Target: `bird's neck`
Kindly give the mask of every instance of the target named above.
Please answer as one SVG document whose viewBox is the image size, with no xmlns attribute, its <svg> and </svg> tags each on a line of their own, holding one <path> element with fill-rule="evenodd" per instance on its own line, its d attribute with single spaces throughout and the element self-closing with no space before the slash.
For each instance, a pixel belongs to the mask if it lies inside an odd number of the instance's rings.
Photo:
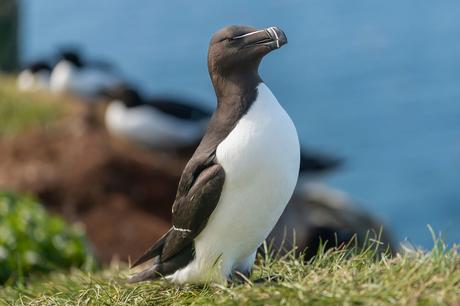
<svg viewBox="0 0 460 306">
<path fill-rule="evenodd" d="M 247 110 L 255 99 L 257 92 L 257 87 L 262 81 L 256 69 L 252 71 L 248 71 L 236 72 L 228 75 L 218 74 L 214 74 L 212 77 L 212 81 L 217 98 L 218 109 L 225 109 L 229 108 Z"/>
<path fill-rule="evenodd" d="M 196 152 L 205 152 L 208 154 L 216 149 L 217 145 L 228 135 L 245 113 L 246 114 L 257 97 L 257 87 L 262 81 L 257 71 L 250 73 L 236 73 L 224 75 L 217 73 L 210 73 L 211 78 L 217 98 L 217 108 L 210 121 L 205 135 Z"/>
</svg>

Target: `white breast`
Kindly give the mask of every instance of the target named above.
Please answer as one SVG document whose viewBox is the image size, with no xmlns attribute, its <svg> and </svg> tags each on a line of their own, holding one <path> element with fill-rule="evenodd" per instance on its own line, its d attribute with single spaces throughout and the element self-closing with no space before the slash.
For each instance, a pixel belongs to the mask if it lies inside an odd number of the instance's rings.
<svg viewBox="0 0 460 306">
<path fill-rule="evenodd" d="M 112 101 L 106 110 L 105 119 L 107 128 L 113 135 L 124 137 L 145 146 L 162 149 L 172 149 L 194 144 L 202 137 L 207 124 L 207 120 L 195 122 L 180 119 L 166 114 L 150 106 L 140 106 L 128 108 L 120 101 Z"/>
<path fill-rule="evenodd" d="M 52 72 L 50 82 L 50 90 L 57 93 L 61 93 L 65 92 L 89 98 L 95 96 L 105 89 L 111 88 L 121 82 L 120 79 L 109 72 L 90 67 L 84 67 L 80 69 L 76 67 L 68 61 L 60 61 L 55 67 Z"/>
<path fill-rule="evenodd" d="M 71 63 L 65 61 L 61 61 L 56 65 L 52 71 L 50 81 L 50 91 L 57 93 L 61 93 L 69 91 L 71 87 L 71 82 L 74 77 L 75 79 L 76 69 Z"/>
<path fill-rule="evenodd" d="M 225 181 L 218 205 L 210 217 L 205 228 L 195 240 L 196 258 L 188 267 L 172 277 L 177 282 L 197 282 L 204 281 L 200 275 L 210 275 L 206 268 L 220 258 L 220 272 L 212 276 L 217 281 L 228 275 L 236 266 L 251 266 L 254 258 L 252 255 L 272 230 L 291 197 L 297 182 L 300 160 L 300 152 L 298 136 L 292 121 L 265 84 L 261 83 L 258 87 L 258 96 L 246 115 L 242 117 L 232 131 L 217 148 L 217 160 L 225 171 Z"/>
<path fill-rule="evenodd" d="M 45 90 L 49 89 L 49 85 L 50 75 L 49 71 L 41 71 L 34 73 L 27 69 L 20 72 L 17 79 L 17 86 L 19 90 L 24 91 Z"/>
<path fill-rule="evenodd" d="M 17 85 L 18 89 L 22 91 L 26 91 L 33 90 L 35 85 L 35 79 L 33 73 L 28 69 L 27 69 L 20 72 L 17 79 Z"/>
</svg>

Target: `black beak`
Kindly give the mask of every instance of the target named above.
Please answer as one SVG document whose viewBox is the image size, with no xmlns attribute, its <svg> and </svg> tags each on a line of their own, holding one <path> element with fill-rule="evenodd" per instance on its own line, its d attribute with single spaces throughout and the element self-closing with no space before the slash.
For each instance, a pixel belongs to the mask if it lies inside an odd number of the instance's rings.
<svg viewBox="0 0 460 306">
<path fill-rule="evenodd" d="M 255 31 L 234 37 L 232 39 L 244 39 L 243 48 L 246 48 L 260 46 L 266 46 L 273 50 L 279 48 L 287 43 L 287 38 L 285 34 L 282 30 L 277 27 L 271 27 L 264 29 Z"/>
</svg>

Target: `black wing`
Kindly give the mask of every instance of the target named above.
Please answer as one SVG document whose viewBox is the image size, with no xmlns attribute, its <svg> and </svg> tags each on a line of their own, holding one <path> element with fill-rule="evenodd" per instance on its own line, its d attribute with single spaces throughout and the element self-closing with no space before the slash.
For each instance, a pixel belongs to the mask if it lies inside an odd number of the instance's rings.
<svg viewBox="0 0 460 306">
<path fill-rule="evenodd" d="M 209 217 L 215 208 L 220 198 L 221 193 L 225 178 L 225 173 L 223 168 L 219 164 L 215 162 L 215 153 L 211 153 L 213 154 L 197 156 L 191 159 L 184 170 L 179 185 L 175 201 L 173 205 L 173 215 L 172 219 L 173 227 L 142 256 L 131 266 L 133 267 L 159 255 L 159 261 L 155 264 L 160 268 L 161 264 L 166 262 L 190 247 L 194 239 L 202 230 L 205 226 Z"/>
</svg>

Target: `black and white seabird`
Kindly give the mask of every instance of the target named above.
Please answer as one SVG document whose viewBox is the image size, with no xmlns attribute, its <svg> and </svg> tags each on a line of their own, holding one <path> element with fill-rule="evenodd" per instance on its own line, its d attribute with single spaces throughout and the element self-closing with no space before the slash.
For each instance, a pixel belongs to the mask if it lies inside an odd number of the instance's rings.
<svg viewBox="0 0 460 306">
<path fill-rule="evenodd" d="M 113 135 L 125 138 L 146 147 L 160 149 L 177 149 L 196 145 L 202 137 L 208 124 L 211 114 L 207 109 L 197 106 L 192 103 L 184 101 L 178 99 L 157 97 L 152 99 L 146 100 L 131 86 L 124 84 L 117 87 L 105 93 L 111 101 L 106 109 L 105 118 L 105 123 L 108 131 Z"/>
<path fill-rule="evenodd" d="M 172 228 L 132 265 L 138 265 L 154 258 L 152 266 L 132 277 L 131 282 L 153 279 L 163 276 L 175 283 L 201 283 L 214 282 L 225 283 L 235 271 L 248 275 L 251 271 L 258 248 L 273 228 L 293 193 L 299 173 L 300 151 L 297 131 L 291 119 L 259 76 L 258 70 L 260 62 L 265 55 L 287 43 L 286 35 L 277 26 L 259 30 L 245 26 L 229 26 L 218 31 L 211 40 L 208 53 L 208 68 L 217 98 L 217 108 L 211 119 L 206 133 L 197 149 L 183 171 L 172 211 Z"/>
<path fill-rule="evenodd" d="M 61 53 L 58 61 L 52 71 L 50 81 L 50 91 L 57 93 L 70 93 L 85 98 L 95 98 L 103 91 L 116 86 L 121 83 L 121 78 L 111 70 L 101 65 L 95 64 L 82 60 L 81 56 L 76 51 L 67 51 Z"/>
<path fill-rule="evenodd" d="M 19 74 L 17 80 L 17 86 L 19 90 L 24 91 L 47 90 L 49 89 L 51 69 L 51 65 L 45 61 L 36 61 L 24 67 Z"/>
</svg>

